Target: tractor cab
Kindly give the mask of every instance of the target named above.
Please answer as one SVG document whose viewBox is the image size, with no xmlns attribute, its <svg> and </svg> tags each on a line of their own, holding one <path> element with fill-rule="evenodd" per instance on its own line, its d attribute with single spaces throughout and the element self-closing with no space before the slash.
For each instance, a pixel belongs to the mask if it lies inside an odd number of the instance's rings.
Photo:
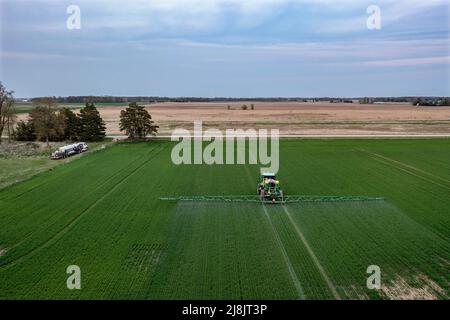
<svg viewBox="0 0 450 320">
<path fill-rule="evenodd" d="M 271 203 L 282 202 L 284 201 L 282 188 L 280 188 L 280 184 L 276 177 L 275 173 L 264 173 L 260 175 L 260 180 L 257 187 L 257 193 L 260 197 L 262 202 L 267 202 Z"/>
<path fill-rule="evenodd" d="M 276 175 L 272 173 L 265 173 L 261 175 L 260 182 L 261 186 L 267 187 L 271 187 L 271 188 L 275 187 L 275 186 L 280 183 L 276 180 Z"/>
</svg>

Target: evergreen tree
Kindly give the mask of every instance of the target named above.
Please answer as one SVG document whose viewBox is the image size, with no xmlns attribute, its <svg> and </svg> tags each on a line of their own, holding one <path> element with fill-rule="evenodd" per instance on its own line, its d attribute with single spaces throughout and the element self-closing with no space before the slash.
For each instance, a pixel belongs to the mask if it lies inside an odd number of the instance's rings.
<svg viewBox="0 0 450 320">
<path fill-rule="evenodd" d="M 65 125 L 64 136 L 65 140 L 78 141 L 81 135 L 81 121 L 79 117 L 73 112 L 68 108 L 64 108 L 62 109 L 62 113 L 64 116 Z"/>
<path fill-rule="evenodd" d="M 85 107 L 81 109 L 80 114 L 80 120 L 79 118 L 80 123 L 79 127 L 81 127 L 80 138 L 85 141 L 100 141 L 104 139 L 105 135 L 106 126 L 97 109 L 93 103 L 86 103 Z"/>
<path fill-rule="evenodd" d="M 33 124 L 31 121 L 26 122 L 22 121 L 19 121 L 16 128 L 14 132 L 14 139 L 18 141 L 35 141 L 37 137 L 36 136 Z"/>
<path fill-rule="evenodd" d="M 140 106 L 134 102 L 129 104 L 129 107 L 125 110 L 121 110 L 120 121 L 120 130 L 125 131 L 130 139 L 140 138 L 144 138 L 148 135 L 157 133 L 158 126 L 154 124 L 151 116 L 148 112 L 143 106 Z"/>
</svg>

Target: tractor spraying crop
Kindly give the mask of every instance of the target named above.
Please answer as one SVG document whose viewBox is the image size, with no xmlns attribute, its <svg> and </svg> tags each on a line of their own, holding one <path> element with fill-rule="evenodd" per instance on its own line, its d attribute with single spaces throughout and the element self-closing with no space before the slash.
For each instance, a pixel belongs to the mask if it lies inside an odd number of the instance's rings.
<svg viewBox="0 0 450 320">
<path fill-rule="evenodd" d="M 257 195 L 207 195 L 185 196 L 175 196 L 161 197 L 160 200 L 172 201 L 217 202 L 247 202 L 269 204 L 283 204 L 319 202 L 353 202 L 358 201 L 362 202 L 373 201 L 383 201 L 384 197 L 352 196 L 344 196 L 336 195 L 328 196 L 322 195 L 318 196 L 304 195 L 290 195 L 284 196 L 284 194 L 279 181 L 274 173 L 263 173 L 260 176 L 257 186 Z"/>
<path fill-rule="evenodd" d="M 261 201 L 267 203 L 275 203 L 284 202 L 283 190 L 281 189 L 279 181 L 274 173 L 263 173 L 260 177 L 259 182 L 257 186 L 257 193 L 260 197 Z"/>
</svg>

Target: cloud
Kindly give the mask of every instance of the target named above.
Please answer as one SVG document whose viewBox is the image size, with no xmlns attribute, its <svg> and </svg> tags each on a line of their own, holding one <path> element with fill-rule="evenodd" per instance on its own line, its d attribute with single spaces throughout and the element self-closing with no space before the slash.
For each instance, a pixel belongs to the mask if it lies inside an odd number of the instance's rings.
<svg viewBox="0 0 450 320">
<path fill-rule="evenodd" d="M 353 12 L 349 15 L 337 15 L 326 20 L 321 23 L 318 30 L 322 32 L 340 33 L 361 31 L 366 29 L 366 20 L 368 16 L 365 10 L 369 5 L 374 4 L 380 7 L 381 11 L 382 28 L 392 25 L 401 21 L 407 21 L 409 29 L 415 24 L 419 23 L 419 21 L 411 18 L 417 15 L 423 15 L 427 10 L 445 6 L 450 11 L 450 3 L 446 0 L 431 0 L 427 1 L 413 0 L 391 0 L 367 1 L 364 0 L 355 2 L 359 5 L 349 5 L 344 7 L 348 9 L 352 8 Z M 333 6 L 336 1 L 319 0 L 322 4 Z"/>
<path fill-rule="evenodd" d="M 443 56 L 439 57 L 425 57 L 405 59 L 384 60 L 372 61 L 366 61 L 358 64 L 365 66 L 384 67 L 395 67 L 412 66 L 435 65 L 450 65 L 450 56 Z"/>
<path fill-rule="evenodd" d="M 200 48 L 204 50 L 220 50 L 224 55 L 228 55 L 234 52 L 237 54 L 247 54 L 252 57 L 257 52 L 266 57 L 275 57 L 278 59 L 290 57 L 290 58 L 309 59 L 304 61 L 323 60 L 328 62 L 339 61 L 348 61 L 355 62 L 355 59 L 362 61 L 392 60 L 408 58 L 409 59 L 419 59 L 423 57 L 442 56 L 449 56 L 448 47 L 449 43 L 448 39 L 393 40 L 376 40 L 358 40 L 341 42 L 339 41 L 317 42 L 293 43 L 276 43 L 268 44 L 264 43 L 242 44 L 225 44 L 210 42 L 200 42 L 185 40 L 178 40 L 177 45 L 184 47 Z"/>
<path fill-rule="evenodd" d="M 271 12 L 277 8 L 288 7 L 288 5 L 296 5 L 300 8 L 312 7 L 316 7 L 322 10 L 338 11 L 342 13 L 358 10 L 365 16 L 367 6 L 374 4 L 373 0 L 361 0 L 357 1 L 351 0 L 133 0 L 127 1 L 127 5 L 123 7 L 122 1 L 114 0 L 105 1 L 99 0 L 106 7 L 117 8 L 121 11 L 146 12 L 158 12 L 162 15 L 177 15 L 181 13 L 187 16 L 197 16 L 218 15 L 228 11 L 232 12 L 239 15 L 252 15 L 259 12 Z M 444 5 L 449 5 L 447 0 L 377 0 L 375 4 L 384 9 L 385 18 L 388 20 L 396 20 L 422 11 L 428 8 Z"/>
<path fill-rule="evenodd" d="M 106 59 L 103 57 L 101 58 L 97 56 L 76 56 L 72 55 L 55 53 L 43 52 L 17 51 L 0 51 L 0 58 L 3 60 L 17 60 L 22 61 L 26 60 L 37 61 L 47 61 L 64 60 L 75 61 L 79 60 L 88 61 L 103 61 Z"/>
<path fill-rule="evenodd" d="M 227 29 L 232 25 L 239 28 L 254 27 L 265 23 L 282 12 L 294 20 L 297 14 L 299 20 L 308 9 L 315 9 L 315 27 L 322 31 L 337 32 L 346 32 L 365 27 L 365 23 L 359 23 L 367 17 L 366 8 L 374 2 L 373 0 L 230 0 L 126 0 L 80 0 L 76 2 L 81 8 L 86 27 L 94 29 L 99 28 L 114 28 L 121 29 L 146 28 L 151 32 L 162 32 L 175 29 L 179 32 L 191 31 L 204 33 Z M 422 12 L 428 9 L 449 4 L 447 0 L 377 0 L 375 3 L 381 7 L 383 23 L 389 24 Z M 57 14 L 56 6 L 72 5 L 72 1 L 36 0 L 38 1 L 17 1 L 18 6 L 30 5 L 29 10 L 47 10 L 53 15 Z M 3 0 L 11 6 L 15 0 Z M 54 22 L 49 19 L 48 23 L 54 26 Z M 60 15 L 52 17 L 60 20 Z"/>
<path fill-rule="evenodd" d="M 72 90 L 117 94 L 123 90 L 131 92 L 146 92 L 150 88 L 162 95 L 204 94 L 226 92 L 232 95 L 247 95 L 272 92 L 276 95 L 310 88 L 313 95 L 319 87 L 330 88 L 360 86 L 369 77 L 394 70 L 398 84 L 392 76 L 379 82 L 380 91 L 384 88 L 391 92 L 409 87 L 413 91 L 429 84 L 430 92 L 447 92 L 449 56 L 448 20 L 444 6 L 450 6 L 447 0 L 166 0 L 0 0 L 2 17 L 0 23 L 2 27 L 0 65 L 3 61 L 5 81 L 11 78 L 23 92 L 55 92 L 57 87 L 60 95 Z M 368 32 L 366 28 L 367 6 L 375 3 L 382 8 L 382 31 Z M 66 29 L 66 7 L 74 2 L 80 6 L 82 17 L 82 30 L 70 31 Z M 270 79 L 307 78 L 315 76 L 317 85 L 306 81 L 302 85 L 294 81 L 278 82 Z M 30 81 L 30 74 L 35 74 L 37 79 L 44 73 L 52 74 L 50 82 Z M 68 89 L 61 86 L 69 70 L 73 75 L 73 85 Z M 331 83 L 330 79 L 353 77 L 358 80 L 347 84 L 343 81 Z M 132 74 L 137 80 L 125 83 L 120 81 L 124 74 Z M 102 79 L 88 84 L 85 79 Z M 92 59 L 101 59 L 101 62 L 89 63 Z M 368 91 L 376 87 L 367 85 Z"/>
</svg>

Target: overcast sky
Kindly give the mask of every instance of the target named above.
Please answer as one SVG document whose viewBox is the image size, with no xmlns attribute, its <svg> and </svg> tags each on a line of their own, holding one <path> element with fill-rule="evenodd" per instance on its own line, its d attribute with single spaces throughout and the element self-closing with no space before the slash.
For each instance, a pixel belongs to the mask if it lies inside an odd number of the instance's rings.
<svg viewBox="0 0 450 320">
<path fill-rule="evenodd" d="M 88 1 L 42 0 L 1 0 L 1 51 L 0 80 L 19 97 L 50 95 L 124 95 L 261 97 L 266 96 L 378 96 L 423 95 L 450 96 L 450 1 L 446 0 L 216 0 L 92 0 Z M 67 7 L 73 3 L 81 8 L 81 29 L 69 30 L 66 25 Z M 373 4 L 381 7 L 381 30 L 367 29 L 367 7 Z"/>
</svg>

